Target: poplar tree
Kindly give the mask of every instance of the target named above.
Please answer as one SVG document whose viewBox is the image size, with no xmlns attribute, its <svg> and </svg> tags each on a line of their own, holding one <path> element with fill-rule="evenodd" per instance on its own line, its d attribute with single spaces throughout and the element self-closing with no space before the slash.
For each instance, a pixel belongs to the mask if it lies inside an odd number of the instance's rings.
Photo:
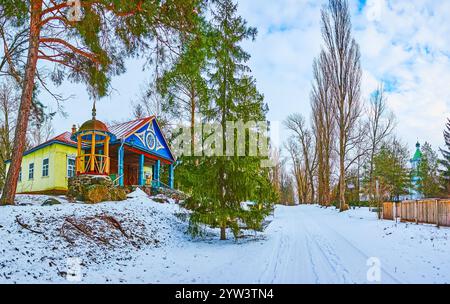
<svg viewBox="0 0 450 304">
<path fill-rule="evenodd" d="M 23 75 L 19 114 L 17 121 L 11 162 L 1 200 L 1 204 L 14 204 L 14 199 L 22 157 L 24 151 L 36 77 L 39 71 L 38 61 L 54 64 L 54 69 L 51 76 L 55 83 L 59 84 L 66 79 L 87 84 L 91 94 L 101 97 L 107 94 L 111 77 L 123 73 L 125 69 L 124 61 L 127 56 L 138 56 L 156 41 L 160 45 L 170 48 L 171 42 L 171 33 L 179 31 L 188 31 L 194 22 L 196 14 L 197 5 L 200 0 L 131 0 L 127 1 L 109 0 L 26 0 L 11 0 L 0 2 L 0 9 L 5 17 L 12 20 L 11 27 L 25 28 L 28 32 L 26 63 Z"/>
<path fill-rule="evenodd" d="M 445 147 L 444 149 L 440 149 L 440 151 L 443 157 L 440 161 L 442 168 L 440 171 L 441 176 L 443 184 L 443 190 L 447 196 L 450 195 L 450 119 L 448 119 L 446 126 L 446 128 L 443 133 L 445 142 Z"/>
<path fill-rule="evenodd" d="M 358 125 L 361 115 L 362 110 L 360 94 L 361 78 L 362 71 L 360 61 L 360 51 L 359 46 L 352 35 L 352 28 L 351 19 L 348 2 L 347 0 L 329 0 L 328 4 L 322 11 L 322 34 L 324 42 L 323 64 L 328 65 L 328 73 L 332 107 L 332 111 L 336 126 L 336 131 L 339 177 L 339 207 L 340 211 L 344 211 L 348 209 L 345 194 L 347 186 L 346 175 L 349 167 L 352 150 L 356 149 L 361 140 L 361 135 L 358 129 Z"/>
</svg>

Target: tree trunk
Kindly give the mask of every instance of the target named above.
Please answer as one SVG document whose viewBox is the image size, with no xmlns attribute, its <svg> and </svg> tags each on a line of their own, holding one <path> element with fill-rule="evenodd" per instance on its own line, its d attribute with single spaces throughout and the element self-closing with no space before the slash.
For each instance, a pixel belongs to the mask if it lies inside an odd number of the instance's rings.
<svg viewBox="0 0 450 304">
<path fill-rule="evenodd" d="M 346 155 L 345 146 L 345 125 L 343 115 L 343 113 L 340 118 L 340 122 L 339 129 L 340 127 L 339 156 L 339 165 L 340 169 L 339 180 L 339 186 L 340 206 L 340 211 L 344 211 L 346 202 L 345 199 L 345 153 Z M 340 111 L 343 112 L 345 111 Z"/>
<path fill-rule="evenodd" d="M 317 140 L 318 142 L 316 146 L 316 147 L 318 154 L 318 169 L 317 173 L 318 181 L 318 202 L 320 205 L 324 205 L 324 197 L 323 193 L 324 183 L 324 176 L 323 159 L 324 161 L 323 154 L 323 147 L 322 142 L 321 140 Z M 320 135 L 316 137 L 319 138 Z"/>
<path fill-rule="evenodd" d="M 191 122 L 190 120 L 191 134 L 191 150 L 192 156 L 195 156 L 195 150 L 196 152 L 195 145 L 195 104 L 196 106 L 195 97 L 195 91 L 192 87 L 191 90 L 190 95 L 190 116 Z"/>
<path fill-rule="evenodd" d="M 13 205 L 16 192 L 16 189 L 23 155 L 25 148 L 27 127 L 28 129 L 29 116 L 32 102 L 34 85 L 39 45 L 40 25 L 39 25 L 41 17 L 40 16 L 42 8 L 42 0 L 31 1 L 30 35 L 30 39 L 24 80 L 19 111 L 14 139 L 11 162 L 6 179 L 4 189 L 1 200 L 1 204 L 5 205 L 9 204 Z"/>
<path fill-rule="evenodd" d="M 226 227 L 220 227 L 220 240 L 226 240 Z"/>
<path fill-rule="evenodd" d="M 344 211 L 345 209 L 346 202 L 345 199 L 345 170 L 344 165 L 345 167 L 344 160 L 344 155 L 341 155 L 340 158 L 340 169 L 339 186 L 340 206 L 340 211 Z"/>
</svg>

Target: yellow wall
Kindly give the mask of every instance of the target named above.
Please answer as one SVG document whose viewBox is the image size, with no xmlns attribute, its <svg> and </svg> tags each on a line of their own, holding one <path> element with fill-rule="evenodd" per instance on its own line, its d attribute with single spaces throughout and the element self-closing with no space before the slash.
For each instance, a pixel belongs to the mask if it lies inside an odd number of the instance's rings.
<svg viewBox="0 0 450 304">
<path fill-rule="evenodd" d="M 37 192 L 46 191 L 66 191 L 68 179 L 67 174 L 67 161 L 68 156 L 76 156 L 77 150 L 76 148 L 56 143 L 42 148 L 24 156 L 22 162 L 22 179 L 18 182 L 17 191 L 19 193 Z M 49 158 L 49 173 L 48 177 L 43 177 L 43 161 L 45 158 Z M 29 164 L 34 162 L 34 177 L 31 181 L 29 178 Z"/>
</svg>

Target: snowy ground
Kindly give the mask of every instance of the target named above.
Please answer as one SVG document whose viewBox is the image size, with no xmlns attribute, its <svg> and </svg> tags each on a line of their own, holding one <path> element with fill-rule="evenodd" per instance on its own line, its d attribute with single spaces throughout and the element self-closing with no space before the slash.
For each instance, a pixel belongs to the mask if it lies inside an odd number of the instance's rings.
<svg viewBox="0 0 450 304">
<path fill-rule="evenodd" d="M 35 203 L 31 206 L 0 207 L 0 283 L 67 283 L 66 272 L 81 274 L 81 282 L 86 283 L 330 283 L 369 283 L 368 278 L 376 278 L 378 261 L 381 267 L 381 283 L 450 283 L 450 229 L 430 226 L 378 221 L 375 214 L 363 208 L 340 213 L 332 209 L 323 209 L 316 206 L 277 207 L 271 223 L 264 232 L 235 241 L 217 241 L 217 235 L 211 235 L 202 240 L 192 240 L 185 232 L 188 224 L 182 218 L 187 214 L 176 205 L 157 203 L 139 193 L 125 202 L 92 205 L 72 204 L 64 201 L 62 205 L 45 206 Z M 100 236 L 83 237 L 68 225 L 65 237 L 61 236 L 61 228 L 67 219 L 92 218 L 104 215 L 114 216 L 122 225 L 124 233 L 106 226 L 104 222 L 96 222 Z M 24 224 L 35 232 L 25 229 L 17 223 L 16 217 Z M 21 201 L 34 201 L 36 197 L 21 197 Z M 98 242 L 101 236 L 108 238 L 108 243 Z M 82 265 L 74 266 L 74 261 L 80 261 Z"/>
</svg>

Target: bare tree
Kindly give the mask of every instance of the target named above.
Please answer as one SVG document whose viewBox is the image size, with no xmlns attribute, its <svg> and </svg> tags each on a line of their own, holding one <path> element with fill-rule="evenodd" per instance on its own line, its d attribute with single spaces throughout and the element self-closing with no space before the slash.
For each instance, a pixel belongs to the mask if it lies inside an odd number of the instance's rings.
<svg viewBox="0 0 450 304">
<path fill-rule="evenodd" d="M 294 186 L 292 176 L 288 170 L 287 165 L 288 159 L 281 156 L 281 149 L 277 149 L 275 150 L 271 150 L 270 157 L 274 164 L 270 171 L 270 180 L 274 189 L 278 196 L 280 203 L 288 205 L 293 205 L 295 201 L 294 196 Z"/>
<path fill-rule="evenodd" d="M 302 155 L 300 151 L 301 149 L 298 142 L 290 138 L 285 145 L 286 149 L 289 153 L 292 163 L 292 172 L 295 179 L 296 188 L 297 192 L 298 200 L 300 204 L 304 203 L 308 203 L 308 190 L 307 175 L 301 155 Z"/>
<path fill-rule="evenodd" d="M 138 119 L 151 116 L 155 116 L 158 117 L 158 122 L 159 126 L 163 129 L 164 133 L 170 135 L 172 131 L 170 124 L 171 119 L 162 108 L 161 101 L 162 97 L 161 96 L 156 89 L 155 82 L 149 81 L 140 87 L 140 91 L 136 99 L 131 102 L 132 106 L 132 116 Z"/>
<path fill-rule="evenodd" d="M 325 62 L 330 68 L 330 80 L 332 91 L 333 112 L 337 130 L 338 146 L 337 150 L 339 157 L 339 192 L 340 210 L 343 211 L 348 208 L 345 197 L 346 185 L 346 168 L 348 168 L 348 156 L 349 152 L 359 140 L 359 134 L 358 122 L 361 115 L 360 89 L 361 79 L 360 53 L 358 43 L 352 38 L 351 29 L 351 21 L 348 4 L 347 0 L 329 0 L 329 5 L 322 10 L 322 33 L 325 44 Z"/>
<path fill-rule="evenodd" d="M 6 170 L 5 161 L 11 158 L 12 144 L 12 140 L 14 131 L 14 127 L 17 115 L 19 101 L 19 97 L 16 93 L 16 84 L 8 80 L 0 84 L 0 156 L 0 187 L 2 187 L 6 176 Z"/>
<path fill-rule="evenodd" d="M 292 175 L 286 169 L 285 165 L 283 164 L 281 168 L 280 181 L 280 202 L 286 205 L 294 205 L 295 201 L 294 187 L 293 182 Z"/>
<path fill-rule="evenodd" d="M 303 156 L 304 165 L 306 172 L 306 183 L 308 188 L 307 191 L 309 194 L 307 199 L 312 204 L 315 200 L 315 196 L 314 173 L 316 164 L 317 154 L 314 145 L 314 138 L 311 131 L 306 125 L 304 117 L 300 114 L 293 114 L 287 117 L 285 122 L 285 126 L 290 130 L 295 133 L 296 137 L 299 143 L 300 149 Z"/>
<path fill-rule="evenodd" d="M 317 197 L 319 204 L 326 206 L 331 205 L 331 190 L 330 181 L 332 169 L 332 154 L 334 142 L 335 121 L 333 115 L 333 109 L 330 78 L 330 71 L 326 61 L 326 55 L 323 50 L 318 59 L 315 60 L 313 65 L 314 79 L 311 95 L 312 121 L 313 131 L 315 142 L 315 147 L 317 155 Z"/>
<path fill-rule="evenodd" d="M 155 86 L 153 82 L 149 81 L 140 87 L 140 91 L 138 96 L 136 100 L 132 102 L 133 106 L 133 115 L 137 116 L 141 115 L 142 117 L 154 115 L 158 117 L 162 115 L 161 102 L 161 97 L 156 91 Z"/>
<path fill-rule="evenodd" d="M 369 189 L 374 189 L 373 170 L 374 172 L 374 158 L 383 143 L 391 134 L 395 126 L 395 119 L 394 115 L 387 107 L 383 85 L 380 85 L 372 96 L 367 110 L 368 120 L 368 127 L 369 145 L 368 173 Z M 370 200 L 374 200 L 374 195 L 373 191 L 369 191 Z"/>
<path fill-rule="evenodd" d="M 47 141 L 54 135 L 54 131 L 51 116 L 43 121 L 38 123 L 32 123 L 28 131 L 28 137 L 27 135 L 28 141 L 27 148 L 29 148 L 37 146 Z"/>
<path fill-rule="evenodd" d="M 280 195 L 281 193 L 281 174 L 282 168 L 284 164 L 284 160 L 281 159 L 280 154 L 281 154 L 279 149 L 275 150 L 271 149 L 270 153 L 270 157 L 274 164 L 270 171 L 270 179 L 274 189 L 277 194 Z"/>
</svg>

